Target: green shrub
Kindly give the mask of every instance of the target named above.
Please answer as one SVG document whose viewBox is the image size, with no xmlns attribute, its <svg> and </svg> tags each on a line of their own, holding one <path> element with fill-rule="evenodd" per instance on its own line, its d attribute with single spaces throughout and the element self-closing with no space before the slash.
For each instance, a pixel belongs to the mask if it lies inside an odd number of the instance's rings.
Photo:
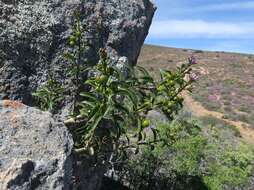
<svg viewBox="0 0 254 190">
<path fill-rule="evenodd" d="M 155 80 L 143 67 L 135 66 L 121 65 L 113 64 L 106 48 L 101 48 L 98 53 L 100 59 L 96 65 L 89 64 L 81 58 L 90 44 L 83 37 L 84 28 L 82 27 L 77 13 L 77 21 L 74 26 L 73 31 L 68 41 L 70 48 L 64 52 L 64 56 L 68 62 L 67 66 L 73 81 L 74 90 L 73 95 L 74 102 L 72 111 L 69 120 L 65 122 L 72 133 L 75 143 L 75 151 L 82 154 L 98 157 L 103 159 L 98 162 L 105 163 L 108 159 L 107 155 L 114 154 L 114 158 L 121 158 L 125 157 L 127 149 L 134 149 L 137 153 L 141 146 L 147 145 L 153 148 L 156 143 L 160 141 L 157 134 L 159 129 L 150 128 L 150 121 L 146 119 L 147 113 L 152 110 L 158 110 L 164 113 L 169 120 L 173 119 L 183 105 L 182 91 L 187 89 L 197 79 L 197 75 L 191 72 L 191 66 L 197 63 L 195 58 L 191 57 L 187 63 L 177 67 L 176 71 L 165 70 L 160 72 L 160 80 Z M 51 97 L 51 93 L 62 98 L 62 94 L 56 94 L 55 89 L 49 89 L 47 85 L 35 94 L 43 105 L 45 95 Z M 148 128 L 152 131 L 153 138 L 147 138 L 144 130 Z M 50 103 L 56 105 L 61 100 L 54 97 Z M 83 80 L 84 74 L 87 74 L 87 78 Z M 70 91 L 69 88 L 64 90 Z"/>
<path fill-rule="evenodd" d="M 175 190 L 188 189 L 203 190 L 207 189 L 212 190 L 229 190 L 237 188 L 247 188 L 250 178 L 253 173 L 254 151 L 253 147 L 242 142 L 234 135 L 234 131 L 227 127 L 216 128 L 211 126 L 209 123 L 211 120 L 217 127 L 220 121 L 210 118 L 205 120 L 205 122 L 194 120 L 186 120 L 182 116 L 175 120 L 169 125 L 164 124 L 157 127 L 161 130 L 159 134 L 165 141 L 156 146 L 153 152 L 147 149 L 142 150 L 142 154 L 130 160 L 124 169 L 125 172 L 121 171 L 120 173 L 125 182 L 128 181 L 131 189 L 171 189 Z M 208 125 L 204 124 L 198 128 L 197 124 L 205 123 L 207 121 Z M 164 146 L 169 143 L 172 146 Z"/>
<path fill-rule="evenodd" d="M 248 185 L 249 179 L 253 173 L 254 149 L 249 145 L 245 144 L 241 142 L 236 145 L 229 144 L 222 146 L 223 142 L 214 140 L 209 147 L 205 149 L 206 158 L 208 165 L 206 168 L 206 175 L 203 176 L 204 181 L 211 190 L 215 190 L 232 189 L 236 187 L 243 187 Z"/>
<path fill-rule="evenodd" d="M 35 98 L 38 106 L 39 106 L 39 108 L 45 111 L 48 110 L 52 112 L 54 112 L 54 111 L 61 102 L 63 98 L 64 89 L 62 88 L 60 83 L 52 76 L 50 75 L 48 80 L 45 85 L 39 88 L 36 92 L 32 94 Z"/>
<path fill-rule="evenodd" d="M 157 135 L 158 129 L 151 128 L 153 135 L 153 139 L 146 139 L 144 129 L 150 126 L 150 121 L 146 119 L 146 114 L 151 110 L 157 109 L 163 112 L 170 121 L 182 106 L 183 100 L 179 94 L 190 85 L 194 81 L 182 79 L 189 73 L 190 64 L 182 65 L 176 72 L 166 71 L 161 71 L 161 80 L 155 81 L 144 68 L 137 66 L 133 68 L 125 66 L 125 70 L 128 74 L 128 78 L 115 66 L 112 65 L 105 49 L 100 49 L 100 61 L 98 65 L 90 67 L 89 70 L 97 74 L 88 78 L 85 83 L 90 87 L 90 91 L 86 92 L 81 92 L 79 95 L 85 99 L 78 103 L 79 110 L 76 114 L 76 120 L 86 120 L 84 124 L 77 127 L 73 131 L 78 151 L 92 149 L 95 154 L 101 153 L 104 139 L 106 138 L 110 144 L 114 144 L 115 151 L 121 151 L 116 154 L 120 154 L 129 148 L 135 148 L 137 152 L 141 145 L 148 145 L 152 147 L 158 140 Z M 136 137 L 136 142 L 130 138 L 132 134 Z M 125 139 L 124 143 L 121 139 Z M 107 128 L 102 126 L 108 126 Z"/>
<path fill-rule="evenodd" d="M 205 116 L 200 118 L 201 125 L 208 126 L 212 126 L 217 128 L 221 128 L 227 130 L 227 129 L 231 131 L 232 131 L 234 136 L 239 137 L 241 136 L 240 132 L 235 126 L 231 125 L 220 119 L 218 119 L 212 116 Z M 223 119 L 228 119 L 228 117 L 224 115 L 223 116 L 222 120 Z"/>
</svg>

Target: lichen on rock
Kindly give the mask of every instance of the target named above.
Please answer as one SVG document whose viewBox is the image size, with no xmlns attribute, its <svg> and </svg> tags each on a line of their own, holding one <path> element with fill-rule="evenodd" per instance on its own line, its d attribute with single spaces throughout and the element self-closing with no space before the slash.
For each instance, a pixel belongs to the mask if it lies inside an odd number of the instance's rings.
<svg viewBox="0 0 254 190">
<path fill-rule="evenodd" d="M 24 105 L 22 103 L 14 101 L 5 100 L 0 102 L 0 182 L 0 189 L 22 190 L 35 189 L 66 189 L 70 186 L 72 171 L 72 163 L 71 154 L 73 143 L 71 136 L 63 124 L 55 121 L 50 113 L 41 111 Z"/>
<path fill-rule="evenodd" d="M 125 60 L 124 64 L 135 65 L 136 61 L 152 20 L 155 9 L 154 5 L 148 0 L 123 1 L 115 0 L 98 0 L 94 1 L 90 0 L 83 1 L 77 0 L 49 0 L 33 1 L 29 0 L 25 1 L 6 1 L 0 0 L 0 53 L 1 57 L 0 62 L 0 99 L 8 99 L 21 100 L 24 104 L 32 105 L 31 98 L 31 94 L 47 80 L 47 77 L 50 71 L 56 76 L 67 89 L 73 87 L 67 73 L 67 63 L 63 56 L 64 50 L 69 47 L 67 45 L 68 38 L 72 30 L 74 19 L 74 12 L 78 10 L 81 15 L 81 23 L 88 31 L 83 34 L 85 39 L 89 40 L 93 47 L 87 50 L 82 59 L 87 60 L 91 63 L 96 64 L 98 60 L 98 50 L 103 47 L 109 52 L 112 62 L 116 64 Z M 66 102 L 70 101 L 67 97 Z"/>
<path fill-rule="evenodd" d="M 22 190 L 43 189 L 72 189 L 72 176 L 80 171 L 74 171 L 71 151 L 73 144 L 71 137 L 63 123 L 64 116 L 56 118 L 48 113 L 28 106 L 34 106 L 32 94 L 47 81 L 49 73 L 53 73 L 65 89 L 70 89 L 58 111 L 65 116 L 69 114 L 73 97 L 71 93 L 73 85 L 67 71 L 67 62 L 63 57 L 64 51 L 68 48 L 67 43 L 73 27 L 74 19 L 74 12 L 78 10 L 81 15 L 81 24 L 89 30 L 82 35 L 94 45 L 82 55 L 82 60 L 96 64 L 99 58 L 97 53 L 100 48 L 106 48 L 113 64 L 125 65 L 123 64 L 135 65 L 141 48 L 149 29 L 155 9 L 154 5 L 148 0 L 123 1 L 115 0 L 42 0 L 38 1 L 30 0 L 11 1 L 0 0 L 0 189 Z M 83 189 L 92 190 L 99 188 L 103 171 L 81 174 L 87 181 L 83 183 Z M 92 171 L 88 164 L 87 172 Z"/>
</svg>

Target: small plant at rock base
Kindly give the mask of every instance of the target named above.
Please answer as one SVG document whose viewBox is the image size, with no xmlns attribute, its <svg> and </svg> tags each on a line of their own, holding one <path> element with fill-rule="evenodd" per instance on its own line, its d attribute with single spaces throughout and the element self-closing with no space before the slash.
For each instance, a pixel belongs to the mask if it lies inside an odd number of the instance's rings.
<svg viewBox="0 0 254 190">
<path fill-rule="evenodd" d="M 39 88 L 36 92 L 32 94 L 35 98 L 39 108 L 45 111 L 50 110 L 48 111 L 54 112 L 55 108 L 60 104 L 63 98 L 64 89 L 62 88 L 60 83 L 59 83 L 50 75 L 49 79 L 46 83 L 46 84 Z"/>
</svg>

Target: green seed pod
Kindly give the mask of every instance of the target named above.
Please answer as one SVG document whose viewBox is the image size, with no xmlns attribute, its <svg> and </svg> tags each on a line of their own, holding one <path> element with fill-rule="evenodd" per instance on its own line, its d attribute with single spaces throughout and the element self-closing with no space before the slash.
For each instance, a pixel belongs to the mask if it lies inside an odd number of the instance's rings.
<svg viewBox="0 0 254 190">
<path fill-rule="evenodd" d="M 168 107 L 172 107 L 174 104 L 174 102 L 173 101 L 169 101 L 167 105 Z"/>
<path fill-rule="evenodd" d="M 68 43 L 72 46 L 76 45 L 75 44 L 75 41 L 72 41 L 72 40 Z"/>
<path fill-rule="evenodd" d="M 172 80 L 170 80 L 166 83 L 170 86 L 174 86 L 174 81 Z"/>
<path fill-rule="evenodd" d="M 78 38 L 81 37 L 81 33 L 82 32 L 78 31 L 77 30 L 76 35 Z"/>
<path fill-rule="evenodd" d="M 156 89 L 160 92 L 161 92 L 166 88 L 162 85 L 161 85 Z"/>
<path fill-rule="evenodd" d="M 169 96 L 171 97 L 175 95 L 175 92 L 172 92 L 172 91 L 168 93 L 168 97 Z"/>
<path fill-rule="evenodd" d="M 142 126 L 143 128 L 144 126 L 144 128 L 149 126 L 150 125 L 150 121 L 146 119 L 144 121 L 143 119 Z"/>
</svg>

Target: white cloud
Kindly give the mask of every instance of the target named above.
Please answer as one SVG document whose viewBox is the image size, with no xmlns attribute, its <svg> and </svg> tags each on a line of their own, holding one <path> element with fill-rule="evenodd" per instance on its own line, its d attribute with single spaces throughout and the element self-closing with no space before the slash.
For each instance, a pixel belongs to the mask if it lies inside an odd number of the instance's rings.
<svg viewBox="0 0 254 190">
<path fill-rule="evenodd" d="M 238 23 L 222 22 L 210 22 L 199 20 L 166 20 L 164 21 L 156 21 L 152 24 L 149 35 L 150 38 L 161 38 L 159 39 L 168 38 L 228 38 L 243 39 L 247 39 L 251 38 L 254 39 L 254 22 L 242 22 Z"/>
<path fill-rule="evenodd" d="M 249 1 L 245 2 L 222 3 L 210 4 L 203 3 L 202 5 L 198 6 L 193 6 L 189 5 L 189 7 L 185 7 L 184 4 L 181 4 L 176 7 L 175 7 L 170 11 L 177 12 L 188 13 L 199 12 L 224 11 L 241 11 L 250 10 L 254 10 L 254 1 Z"/>
<path fill-rule="evenodd" d="M 193 11 L 224 11 L 239 10 L 254 9 L 254 2 L 252 1 L 246 1 L 248 2 L 243 2 L 227 3 L 214 4 L 202 6 L 196 7 L 195 6 Z"/>
</svg>

